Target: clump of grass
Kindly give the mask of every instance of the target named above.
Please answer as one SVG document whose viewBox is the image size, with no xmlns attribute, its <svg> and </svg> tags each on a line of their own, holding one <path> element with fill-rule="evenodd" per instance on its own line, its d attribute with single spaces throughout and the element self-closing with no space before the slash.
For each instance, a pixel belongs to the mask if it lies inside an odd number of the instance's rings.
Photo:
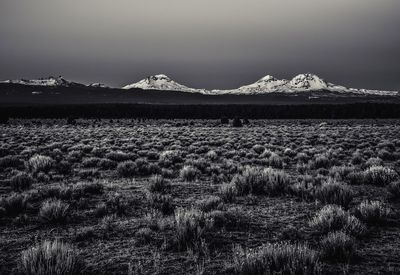
<svg viewBox="0 0 400 275">
<path fill-rule="evenodd" d="M 148 193 L 147 197 L 150 207 L 151 207 L 160 211 L 165 215 L 168 215 L 174 212 L 175 206 L 171 195 L 165 195 L 157 193 Z"/>
<path fill-rule="evenodd" d="M 320 265 L 317 252 L 304 245 L 297 244 L 295 245 L 283 242 L 274 244 L 268 243 L 257 249 L 244 249 L 239 246 L 234 247 L 233 254 L 233 269 L 235 274 L 246 275 L 282 274 L 295 274 L 301 275 L 305 274 L 309 275 L 314 274 L 321 274 L 321 265 Z"/>
<path fill-rule="evenodd" d="M 323 234 L 328 233 L 333 231 L 337 231 L 341 230 L 352 235 L 359 236 L 363 235 L 366 231 L 365 227 L 356 217 L 352 215 L 348 212 L 343 210 L 340 206 L 334 205 L 326 205 L 318 212 L 310 222 L 310 226 L 315 230 Z"/>
<path fill-rule="evenodd" d="M 263 169 L 257 168 L 247 167 L 242 175 L 237 175 L 233 178 L 232 182 L 235 186 L 238 196 L 251 194 L 258 195 L 266 194 L 269 195 L 278 195 L 284 193 L 287 189 L 290 184 L 290 178 L 284 171 L 276 170 L 272 168 L 267 168 Z"/>
<path fill-rule="evenodd" d="M 355 251 L 355 242 L 353 238 L 344 232 L 340 231 L 330 232 L 327 236 L 322 239 L 321 243 L 322 257 L 327 260 L 343 262 L 348 262 L 354 253 Z"/>
<path fill-rule="evenodd" d="M 170 184 L 163 176 L 159 175 L 154 175 L 156 176 L 151 177 L 149 184 L 148 189 L 150 192 L 162 193 L 166 193 L 169 190 L 171 186 Z"/>
<path fill-rule="evenodd" d="M 67 220 L 69 213 L 69 205 L 57 199 L 52 199 L 44 202 L 41 207 L 39 211 L 39 217 L 41 221 L 45 223 L 56 224 L 65 223 Z"/>
<path fill-rule="evenodd" d="M 19 194 L 14 193 L 6 197 L 1 198 L 0 201 L 0 208 L 4 209 L 4 215 L 11 216 L 16 216 L 25 211 L 27 207 L 27 198 L 25 195 Z"/>
<path fill-rule="evenodd" d="M 222 199 L 223 201 L 227 203 L 231 203 L 234 202 L 237 195 L 236 187 L 234 183 L 225 183 L 221 185 L 219 189 L 219 195 Z"/>
<path fill-rule="evenodd" d="M 344 207 L 348 206 L 352 200 L 354 195 L 350 188 L 346 185 L 337 181 L 332 178 L 330 178 L 323 183 L 321 187 L 317 188 L 315 194 L 315 198 L 325 204 L 335 204 L 340 205 Z"/>
<path fill-rule="evenodd" d="M 223 202 L 221 198 L 216 196 L 210 196 L 210 197 L 200 200 L 196 202 L 196 206 L 201 210 L 205 212 L 210 212 L 210 211 L 218 209 L 218 210 L 222 209 L 223 205 Z"/>
<path fill-rule="evenodd" d="M 53 159 L 51 157 L 40 155 L 35 155 L 28 160 L 27 165 L 31 172 L 32 171 L 33 173 L 44 172 L 48 172 L 52 167 L 54 163 Z"/>
<path fill-rule="evenodd" d="M 365 184 L 370 184 L 380 186 L 385 186 L 398 179 L 398 174 L 393 170 L 387 167 L 379 166 L 372 166 L 365 170 Z"/>
<path fill-rule="evenodd" d="M 184 179 L 184 180 L 189 182 L 194 181 L 200 176 L 200 171 L 196 168 L 192 166 L 186 165 L 181 169 L 180 173 L 180 177 Z"/>
<path fill-rule="evenodd" d="M 206 222 L 204 213 L 200 210 L 196 209 L 186 209 L 180 208 L 175 211 L 175 232 L 177 245 L 179 250 L 193 249 L 197 247 L 201 243 L 201 239 L 203 235 L 206 226 Z"/>
<path fill-rule="evenodd" d="M 389 217 L 391 212 L 390 209 L 385 206 L 386 205 L 379 201 L 363 201 L 356 209 L 355 214 L 358 218 L 366 223 L 371 224 L 380 224 L 386 222 Z"/>
<path fill-rule="evenodd" d="M 387 191 L 389 192 L 392 199 L 399 199 L 400 197 L 400 181 L 396 181 L 391 183 L 387 186 Z"/>
<path fill-rule="evenodd" d="M 0 168 L 5 168 L 18 167 L 23 165 L 23 161 L 16 156 L 14 156 L 8 155 L 10 156 L 5 156 L 0 158 Z"/>
<path fill-rule="evenodd" d="M 268 159 L 268 165 L 274 168 L 281 169 L 283 168 L 283 161 L 281 157 L 275 153 L 271 153 L 271 154 Z"/>
<path fill-rule="evenodd" d="M 10 183 L 11 186 L 14 191 L 20 192 L 25 190 L 30 189 L 31 186 L 34 180 L 33 179 L 30 175 L 25 172 L 19 172 L 11 178 Z"/>
<path fill-rule="evenodd" d="M 119 163 L 117 167 L 117 172 L 119 176 L 124 177 L 132 177 L 136 175 L 137 171 L 137 166 L 135 162 L 131 161 L 126 161 Z"/>
<path fill-rule="evenodd" d="M 53 241 L 45 241 L 22 252 L 20 269 L 23 274 L 27 275 L 50 274 L 64 275 L 81 274 L 83 265 L 78 255 L 78 251 L 73 248 L 69 245 L 57 240 Z"/>
<path fill-rule="evenodd" d="M 331 162 L 327 156 L 323 154 L 319 155 L 317 155 L 314 160 L 311 161 L 310 165 L 312 169 L 318 169 L 323 168 L 327 169 L 331 166 Z"/>
</svg>

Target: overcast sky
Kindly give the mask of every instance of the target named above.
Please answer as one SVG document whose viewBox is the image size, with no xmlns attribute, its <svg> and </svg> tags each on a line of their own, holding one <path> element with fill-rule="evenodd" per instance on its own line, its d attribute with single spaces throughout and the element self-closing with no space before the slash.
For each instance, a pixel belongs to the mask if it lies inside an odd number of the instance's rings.
<svg viewBox="0 0 400 275">
<path fill-rule="evenodd" d="M 137 81 L 148 75 L 164 73 L 183 84 L 197 88 L 231 88 L 250 83 L 268 74 L 281 78 L 290 78 L 299 73 L 313 72 L 331 82 L 357 88 L 368 88 L 400 90 L 400 0 L 143 0 L 0 0 L 0 79 L 32 78 L 53 75 L 62 75 L 68 79 L 85 83 L 100 82 L 113 86 L 120 86 Z"/>
</svg>

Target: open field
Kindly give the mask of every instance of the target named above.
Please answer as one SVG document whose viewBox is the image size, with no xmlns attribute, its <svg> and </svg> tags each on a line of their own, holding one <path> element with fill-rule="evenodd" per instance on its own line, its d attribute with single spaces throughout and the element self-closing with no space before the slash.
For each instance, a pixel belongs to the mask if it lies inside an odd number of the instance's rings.
<svg viewBox="0 0 400 275">
<path fill-rule="evenodd" d="M 400 120 L 252 120 L 241 127 L 223 124 L 218 120 L 81 120 L 12 120 L 0 128 L 0 274 L 20 273 L 33 275 L 39 271 L 61 270 L 66 274 L 82 273 L 87 274 L 268 274 L 275 272 L 285 274 L 398 274 L 400 270 Z"/>
</svg>

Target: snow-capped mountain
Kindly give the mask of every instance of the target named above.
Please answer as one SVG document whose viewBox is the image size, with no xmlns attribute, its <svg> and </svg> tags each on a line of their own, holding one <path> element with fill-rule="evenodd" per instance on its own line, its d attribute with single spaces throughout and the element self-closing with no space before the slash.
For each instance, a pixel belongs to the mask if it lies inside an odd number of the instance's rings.
<svg viewBox="0 0 400 275">
<path fill-rule="evenodd" d="M 67 87 L 79 85 L 84 85 L 78 83 L 66 80 L 61 76 L 57 77 L 50 76 L 50 77 L 45 78 L 33 79 L 27 80 L 29 79 L 12 80 L 8 80 L 0 82 L 0 83 L 17 84 L 23 85 L 40 86 L 58 87 L 62 86 L 63 87 Z"/>
<path fill-rule="evenodd" d="M 345 93 L 364 95 L 378 95 L 393 96 L 398 95 L 398 91 L 383 91 L 360 89 L 348 88 L 327 82 L 315 74 L 308 73 L 306 74 L 300 74 L 289 80 L 284 79 L 280 80 L 268 75 L 264 77 L 252 84 L 243 86 L 237 89 L 229 90 L 213 90 L 213 93 L 218 94 L 257 94 L 280 93 L 289 93 L 312 92 L 324 91 L 328 92 Z"/>
<path fill-rule="evenodd" d="M 177 91 L 195 93 L 200 93 L 210 95 L 220 95 L 224 94 L 247 95 L 264 94 L 275 93 L 282 93 L 291 94 L 305 92 L 316 92 L 320 91 L 344 94 L 371 95 L 395 96 L 400 94 L 396 91 L 384 91 L 360 89 L 348 88 L 327 82 L 315 74 L 307 73 L 305 74 L 299 74 L 290 80 L 282 79 L 278 79 L 272 76 L 268 75 L 262 78 L 256 82 L 248 85 L 242 86 L 236 89 L 226 90 L 216 90 L 194 89 L 178 83 L 167 76 L 163 74 L 148 77 L 136 83 L 124 86 L 123 89 L 139 88 L 145 90 L 160 90 Z"/>
<path fill-rule="evenodd" d="M 190 88 L 184 85 L 178 83 L 173 80 L 165 74 L 157 74 L 159 75 L 150 76 L 136 83 L 130 84 L 121 88 L 124 89 L 129 89 L 136 88 L 146 90 L 159 90 L 174 91 L 178 91 L 196 93 L 203 93 L 207 95 L 208 91 L 201 89 Z"/>
</svg>

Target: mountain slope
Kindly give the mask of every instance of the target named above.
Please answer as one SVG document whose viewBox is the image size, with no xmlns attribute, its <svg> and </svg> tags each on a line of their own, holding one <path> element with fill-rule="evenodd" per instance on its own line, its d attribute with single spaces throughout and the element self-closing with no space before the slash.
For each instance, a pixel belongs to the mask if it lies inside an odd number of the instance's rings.
<svg viewBox="0 0 400 275">
<path fill-rule="evenodd" d="M 15 80 L 8 80 L 0 82 L 0 83 L 11 84 L 16 84 L 34 86 L 38 86 L 59 87 L 63 87 L 80 86 L 84 86 L 84 84 L 82 84 L 66 80 L 61 76 L 57 77 L 50 76 L 50 77 L 45 78 L 33 79 L 29 80 L 25 79 Z"/>
</svg>

